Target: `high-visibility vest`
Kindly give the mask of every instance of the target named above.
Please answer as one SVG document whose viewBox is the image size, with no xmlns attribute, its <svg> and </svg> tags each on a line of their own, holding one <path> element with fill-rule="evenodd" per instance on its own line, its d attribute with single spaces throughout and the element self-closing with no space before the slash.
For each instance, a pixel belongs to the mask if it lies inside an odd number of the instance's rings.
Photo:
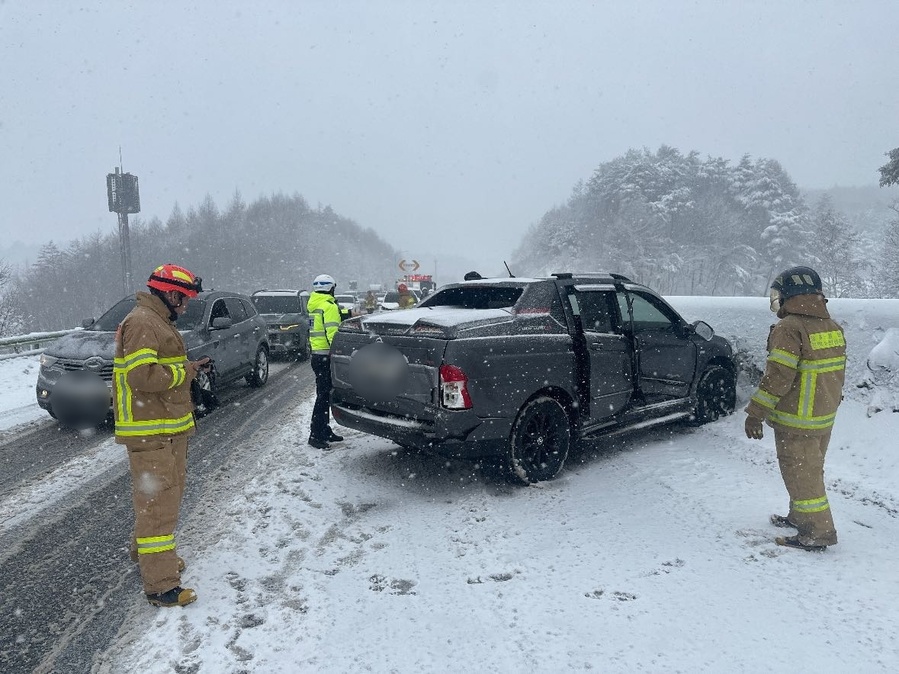
<svg viewBox="0 0 899 674">
<path fill-rule="evenodd" d="M 330 353 L 331 343 L 341 321 L 340 309 L 335 300 L 329 293 L 312 292 L 307 305 L 310 318 L 309 340 L 312 353 L 318 355 L 326 355 Z"/>
</svg>

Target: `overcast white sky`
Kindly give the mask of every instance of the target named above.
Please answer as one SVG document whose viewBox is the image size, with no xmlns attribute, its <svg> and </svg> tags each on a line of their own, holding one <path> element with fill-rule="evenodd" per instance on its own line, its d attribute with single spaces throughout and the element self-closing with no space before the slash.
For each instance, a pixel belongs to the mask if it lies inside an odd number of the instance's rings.
<svg viewBox="0 0 899 674">
<path fill-rule="evenodd" d="M 247 203 L 271 192 L 297 193 L 373 229 L 407 256 L 427 259 L 452 252 L 480 260 L 508 257 L 527 228 L 554 205 L 565 201 L 576 181 L 631 148 L 669 146 L 738 161 L 743 154 L 778 159 L 801 188 L 876 184 L 885 152 L 899 144 L 899 59 L 894 48 L 899 9 L 897 0 L 785 2 L 683 2 L 667 0 L 596 2 L 305 1 L 227 2 L 97 2 L 0 0 L 0 244 L 60 242 L 97 231 L 116 231 L 116 217 L 107 211 L 105 177 L 118 164 L 121 145 L 125 170 L 140 176 L 142 218 L 168 218 L 176 201 L 185 209 L 210 196 L 223 208 L 238 189 Z"/>
</svg>

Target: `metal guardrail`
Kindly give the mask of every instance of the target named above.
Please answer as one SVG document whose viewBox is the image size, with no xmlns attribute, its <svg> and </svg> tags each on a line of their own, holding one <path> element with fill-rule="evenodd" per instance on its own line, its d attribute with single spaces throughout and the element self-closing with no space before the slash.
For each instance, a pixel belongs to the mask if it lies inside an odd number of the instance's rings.
<svg viewBox="0 0 899 674">
<path fill-rule="evenodd" d="M 61 331 L 42 333 L 35 333 L 28 335 L 8 337 L 0 338 L 0 358 L 26 354 L 35 353 L 42 351 L 45 345 L 63 336 L 76 331 L 77 330 L 65 330 Z"/>
</svg>

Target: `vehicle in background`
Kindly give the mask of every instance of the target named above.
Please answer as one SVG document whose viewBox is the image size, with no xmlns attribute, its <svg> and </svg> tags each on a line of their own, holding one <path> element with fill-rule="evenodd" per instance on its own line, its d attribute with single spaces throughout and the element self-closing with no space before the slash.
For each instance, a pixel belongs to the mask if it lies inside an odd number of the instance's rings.
<svg viewBox="0 0 899 674">
<path fill-rule="evenodd" d="M 401 278 L 397 280 L 397 284 L 404 283 L 419 299 L 429 294 L 436 290 L 436 285 L 431 274 L 420 274 L 414 273 L 412 274 L 406 274 Z"/>
<path fill-rule="evenodd" d="M 392 291 L 385 293 L 382 299 L 379 299 L 379 309 L 383 311 L 390 311 L 397 310 L 399 307 L 400 293 L 396 291 Z"/>
<path fill-rule="evenodd" d="M 338 424 L 392 440 L 399 445 L 454 457 L 496 459 L 507 477 L 523 484 L 550 479 L 561 470 L 572 444 L 584 438 L 688 420 L 703 424 L 733 412 L 736 402 L 736 366 L 731 345 L 700 320 L 689 325 L 665 300 L 649 288 L 618 274 L 558 274 L 545 278 L 489 279 L 444 285 L 416 308 L 361 316 L 342 323 L 331 345 L 332 411 Z"/>
<path fill-rule="evenodd" d="M 218 388 L 243 378 L 253 387 L 263 386 L 267 381 L 269 372 L 269 345 L 266 323 L 257 312 L 249 297 L 226 291 L 207 291 L 190 300 L 184 314 L 177 319 L 176 325 L 184 339 L 189 361 L 207 357 L 213 360 L 212 368 L 198 373 L 196 381 L 201 394 L 197 410 L 201 415 L 209 410 L 202 406 L 214 400 Z M 90 374 L 103 381 L 111 395 L 116 329 L 135 305 L 134 295 L 121 300 L 98 319 L 86 321 L 84 329 L 66 335 L 48 345 L 41 356 L 36 391 L 38 405 L 55 417 L 54 405 L 65 405 L 71 401 L 54 400 L 54 392 L 63 381 L 62 391 L 71 390 L 65 383 L 76 376 L 82 378 Z"/>
<path fill-rule="evenodd" d="M 300 360 L 306 360 L 309 356 L 309 316 L 307 310 L 309 291 L 285 289 L 262 289 L 254 292 L 251 296 L 253 304 L 268 326 L 268 339 L 272 355 Z"/>
<path fill-rule="evenodd" d="M 342 293 L 340 294 L 335 294 L 335 300 L 340 308 L 342 316 L 346 318 L 357 315 L 361 313 L 358 299 L 354 294 L 346 293 Z"/>
</svg>

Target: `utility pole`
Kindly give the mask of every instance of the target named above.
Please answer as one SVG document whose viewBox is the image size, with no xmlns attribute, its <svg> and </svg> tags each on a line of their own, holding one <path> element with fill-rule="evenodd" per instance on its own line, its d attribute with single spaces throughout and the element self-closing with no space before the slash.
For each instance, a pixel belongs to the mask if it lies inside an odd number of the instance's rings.
<svg viewBox="0 0 899 674">
<path fill-rule="evenodd" d="M 140 202 L 137 176 L 127 173 L 123 173 L 121 167 L 115 167 L 115 172 L 107 175 L 108 211 L 117 213 L 120 244 L 124 295 L 133 293 L 128 213 L 140 213 Z M 121 149 L 120 151 L 120 165 L 121 163 Z"/>
</svg>

